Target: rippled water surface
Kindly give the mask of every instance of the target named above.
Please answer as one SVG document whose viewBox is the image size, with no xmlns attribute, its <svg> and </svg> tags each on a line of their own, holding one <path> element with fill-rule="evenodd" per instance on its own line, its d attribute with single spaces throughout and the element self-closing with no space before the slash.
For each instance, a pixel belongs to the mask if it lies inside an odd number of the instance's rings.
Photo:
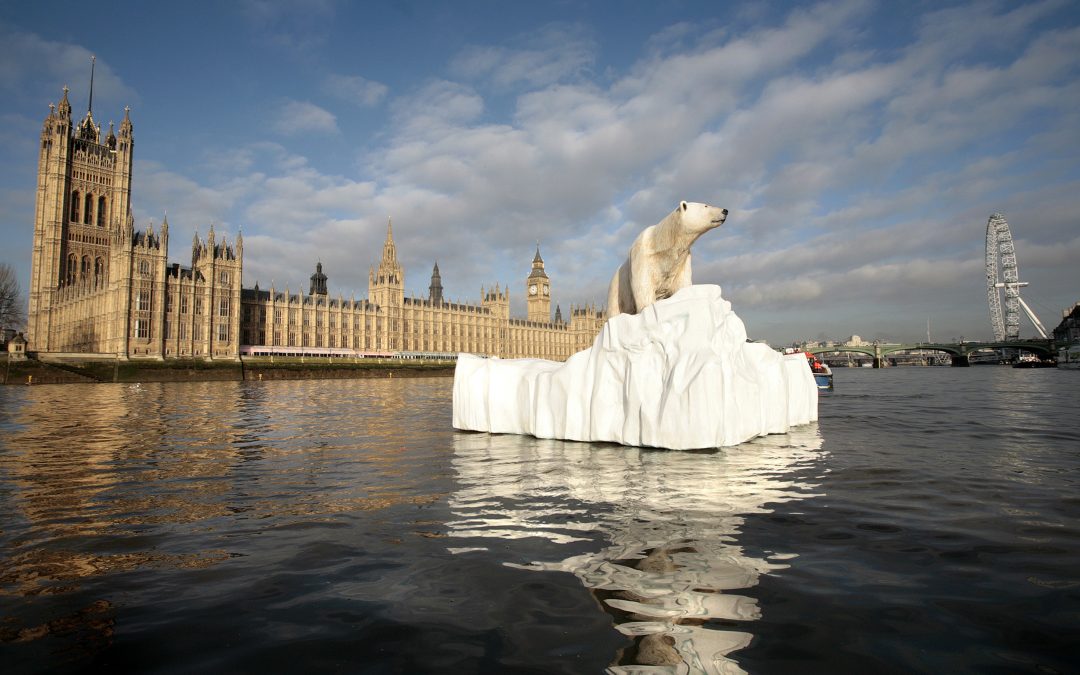
<svg viewBox="0 0 1080 675">
<path fill-rule="evenodd" d="M 451 379 L 0 387 L 0 662 L 5 673 L 110 670 L 115 672 L 616 673 L 957 673 L 1074 673 L 1080 616 L 1080 372 L 978 367 L 837 370 L 835 391 L 821 396 L 819 423 L 731 448 L 692 454 L 453 431 L 450 426 Z"/>
</svg>

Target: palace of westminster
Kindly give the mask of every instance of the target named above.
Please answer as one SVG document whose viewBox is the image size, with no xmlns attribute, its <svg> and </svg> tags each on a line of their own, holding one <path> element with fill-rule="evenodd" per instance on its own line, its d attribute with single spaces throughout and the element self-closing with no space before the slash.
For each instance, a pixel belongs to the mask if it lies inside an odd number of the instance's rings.
<svg viewBox="0 0 1080 675">
<path fill-rule="evenodd" d="M 370 271 L 368 299 L 331 298 L 320 262 L 316 267 L 308 293 L 242 287 L 243 237 L 231 243 L 216 237 L 212 225 L 205 240 L 194 237 L 190 267 L 168 262 L 169 231 L 167 217 L 159 227 L 135 231 L 130 202 L 134 137 L 128 108 L 117 131 L 111 123 L 104 139 L 89 106 L 85 118 L 75 123 L 66 86 L 59 105 L 51 104 L 41 132 L 26 349 L 40 353 L 79 353 L 126 358 L 236 359 L 243 355 L 296 355 L 344 357 L 403 355 L 448 355 L 465 352 L 503 357 L 532 357 L 561 360 L 591 345 L 605 319 L 595 306 L 572 307 L 565 322 L 558 307 L 552 317 L 550 284 L 538 246 L 526 283 L 527 319 L 513 319 L 509 313 L 509 289 L 483 289 L 478 303 L 445 302 L 437 262 L 426 298 L 405 297 L 403 268 L 398 261 L 390 223 L 378 267 Z"/>
</svg>

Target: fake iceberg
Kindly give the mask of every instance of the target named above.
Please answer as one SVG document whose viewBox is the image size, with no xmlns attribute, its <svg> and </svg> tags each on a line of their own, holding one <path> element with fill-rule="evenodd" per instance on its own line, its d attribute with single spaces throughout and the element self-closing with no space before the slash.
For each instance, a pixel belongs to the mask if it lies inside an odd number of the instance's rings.
<svg viewBox="0 0 1080 675">
<path fill-rule="evenodd" d="M 620 314 L 609 319 L 590 348 L 577 353 L 562 363 L 536 359 L 499 359 L 460 354 L 456 368 L 453 395 L 453 426 L 458 429 L 502 433 L 530 434 L 537 437 L 590 442 L 607 442 L 681 450 L 735 445 L 761 435 L 787 432 L 789 427 L 817 420 L 818 390 L 803 354 L 783 356 L 764 344 L 746 342 L 746 329 L 716 285 L 691 285 L 633 314 Z"/>
</svg>

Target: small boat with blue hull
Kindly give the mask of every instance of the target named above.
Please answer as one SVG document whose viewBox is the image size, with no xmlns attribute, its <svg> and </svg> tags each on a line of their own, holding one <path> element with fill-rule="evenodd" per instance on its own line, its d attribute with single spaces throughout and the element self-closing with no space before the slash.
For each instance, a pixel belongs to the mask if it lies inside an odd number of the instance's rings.
<svg viewBox="0 0 1080 675">
<path fill-rule="evenodd" d="M 833 390 L 833 374 L 830 367 L 816 358 L 813 354 L 807 352 L 805 353 L 816 383 L 819 390 Z"/>
</svg>

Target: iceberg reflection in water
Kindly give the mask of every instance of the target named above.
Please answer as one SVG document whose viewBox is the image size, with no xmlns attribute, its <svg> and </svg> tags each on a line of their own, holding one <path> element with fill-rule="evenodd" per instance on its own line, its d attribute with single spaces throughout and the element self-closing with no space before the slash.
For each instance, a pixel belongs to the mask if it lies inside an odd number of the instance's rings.
<svg viewBox="0 0 1080 675">
<path fill-rule="evenodd" d="M 455 435 L 453 464 L 460 488 L 449 499 L 455 520 L 448 523 L 448 536 L 472 540 L 473 546 L 451 547 L 452 552 L 468 552 L 484 539 L 545 538 L 557 544 L 607 541 L 602 549 L 553 561 L 504 564 L 524 569 L 572 572 L 614 618 L 617 630 L 634 639 L 634 645 L 615 657 L 609 673 L 744 673 L 727 655 L 750 644 L 751 633 L 730 629 L 731 622 L 750 622 L 761 615 L 755 599 L 729 592 L 754 586 L 761 574 L 786 568 L 795 554 L 777 551 L 760 558 L 746 555 L 736 540 L 746 514 L 771 512 L 770 505 L 813 497 L 816 484 L 799 476 L 821 456 L 821 438 L 816 423 L 713 452 L 676 452 L 538 439 L 526 436 L 461 433 Z"/>
</svg>

